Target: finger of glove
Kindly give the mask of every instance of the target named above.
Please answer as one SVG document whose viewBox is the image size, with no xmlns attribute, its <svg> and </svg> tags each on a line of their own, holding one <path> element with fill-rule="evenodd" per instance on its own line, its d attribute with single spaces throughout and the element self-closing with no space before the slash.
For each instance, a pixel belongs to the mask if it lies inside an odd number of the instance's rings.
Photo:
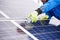
<svg viewBox="0 0 60 40">
<path fill-rule="evenodd" d="M 45 17 L 40 18 L 40 20 L 48 20 L 48 16 L 43 16 Z"/>
<path fill-rule="evenodd" d="M 33 24 L 33 22 L 37 22 L 38 18 L 36 17 L 32 17 L 31 19 Z"/>
</svg>

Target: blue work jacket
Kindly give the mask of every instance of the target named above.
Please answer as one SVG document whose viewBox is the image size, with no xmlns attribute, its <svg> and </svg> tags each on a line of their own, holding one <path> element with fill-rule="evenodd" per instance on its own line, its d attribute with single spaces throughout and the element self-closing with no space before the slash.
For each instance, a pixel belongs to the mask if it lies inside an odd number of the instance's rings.
<svg viewBox="0 0 60 40">
<path fill-rule="evenodd" d="M 53 15 L 54 16 L 58 19 L 60 20 L 60 0 L 48 0 L 42 7 L 42 13 L 46 13 L 49 17 L 50 19 Z"/>
</svg>

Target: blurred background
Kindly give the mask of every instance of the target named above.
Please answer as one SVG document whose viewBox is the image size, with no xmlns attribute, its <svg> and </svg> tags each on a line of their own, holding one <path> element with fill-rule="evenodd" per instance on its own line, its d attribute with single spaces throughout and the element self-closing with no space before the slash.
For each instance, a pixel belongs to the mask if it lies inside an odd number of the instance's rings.
<svg viewBox="0 0 60 40">
<path fill-rule="evenodd" d="M 12 18 L 19 17 L 26 17 L 27 13 L 28 13 L 36 9 L 37 5 L 34 1 L 30 0 L 0 0 L 0 10 L 7 14 L 9 17 L 14 17 Z"/>
</svg>

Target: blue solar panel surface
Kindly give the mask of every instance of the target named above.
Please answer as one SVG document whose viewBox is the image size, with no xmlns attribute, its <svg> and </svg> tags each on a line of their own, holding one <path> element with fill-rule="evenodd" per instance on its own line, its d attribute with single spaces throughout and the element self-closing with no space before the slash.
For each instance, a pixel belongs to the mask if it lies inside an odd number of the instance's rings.
<svg viewBox="0 0 60 40">
<path fill-rule="evenodd" d="M 51 24 L 48 24 L 44 26 L 40 25 L 42 24 L 40 23 L 36 22 L 38 23 L 30 23 L 26 24 L 26 22 L 24 26 L 26 27 L 26 25 L 31 26 L 29 27 L 33 26 L 34 27 L 28 30 L 31 34 L 32 34 L 37 38 L 40 40 L 60 40 L 60 26 L 58 26 L 58 27 Z M 30 40 L 33 40 L 31 37 Z M 23 25 L 22 24 L 22 26 L 23 26 Z"/>
</svg>

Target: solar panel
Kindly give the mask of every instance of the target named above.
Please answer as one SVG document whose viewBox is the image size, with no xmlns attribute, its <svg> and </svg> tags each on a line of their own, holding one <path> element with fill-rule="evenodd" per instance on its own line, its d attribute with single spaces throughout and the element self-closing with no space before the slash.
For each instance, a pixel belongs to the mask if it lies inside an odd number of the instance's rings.
<svg viewBox="0 0 60 40">
<path fill-rule="evenodd" d="M 22 27 L 25 27 L 27 31 L 28 30 L 31 34 L 33 34 L 36 38 L 38 38 L 39 40 L 60 40 L 60 26 L 57 27 L 57 26 L 55 26 L 51 24 L 45 24 L 44 26 L 43 25 L 42 26 L 40 21 L 37 21 L 36 23 L 32 23 L 30 22 L 30 23 L 26 22 L 20 24 Z M 33 40 L 32 38 L 29 37 L 30 38 L 30 40 Z M 27 28 L 26 27 L 27 27 Z"/>
</svg>

